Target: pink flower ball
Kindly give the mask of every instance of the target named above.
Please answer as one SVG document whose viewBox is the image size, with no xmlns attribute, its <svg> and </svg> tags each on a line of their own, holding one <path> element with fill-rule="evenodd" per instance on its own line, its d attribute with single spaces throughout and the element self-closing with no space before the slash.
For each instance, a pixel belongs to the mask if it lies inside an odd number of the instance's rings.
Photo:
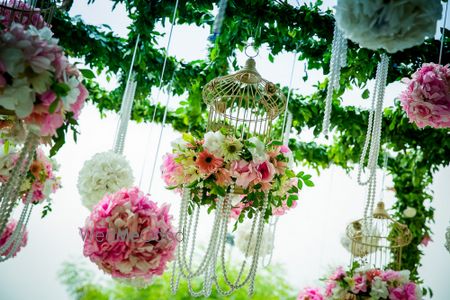
<svg viewBox="0 0 450 300">
<path fill-rule="evenodd" d="M 84 254 L 101 269 L 110 274 L 115 278 L 150 278 L 156 275 L 162 275 L 168 262 L 174 258 L 174 253 L 177 243 L 177 235 L 171 223 L 172 218 L 169 214 L 169 206 L 164 204 L 160 207 L 136 187 L 127 189 L 125 188 L 113 194 L 105 196 L 94 208 L 81 231 L 84 242 Z"/>
<path fill-rule="evenodd" d="M 324 297 L 318 288 L 306 288 L 300 292 L 297 298 L 297 300 L 324 300 Z"/>
<path fill-rule="evenodd" d="M 17 221 L 15 220 L 11 220 L 6 226 L 4 231 L 0 238 L 0 248 L 3 247 L 10 238 L 12 235 L 17 225 Z M 28 233 L 26 229 L 23 236 L 21 242 L 14 253 L 13 252 L 12 257 L 15 257 L 20 250 L 27 245 L 27 241 Z M 14 242 L 8 249 L 1 253 L 0 254 L 2 256 L 4 256 L 9 255 L 13 248 L 14 244 Z"/>
<path fill-rule="evenodd" d="M 400 96 L 403 109 L 406 113 L 410 121 L 415 123 L 418 127 L 422 128 L 426 126 L 430 126 L 434 128 L 446 128 L 450 127 L 450 70 L 449 65 L 444 66 L 432 63 L 425 64 L 413 74 L 412 78 L 408 83 L 408 87 Z"/>
</svg>

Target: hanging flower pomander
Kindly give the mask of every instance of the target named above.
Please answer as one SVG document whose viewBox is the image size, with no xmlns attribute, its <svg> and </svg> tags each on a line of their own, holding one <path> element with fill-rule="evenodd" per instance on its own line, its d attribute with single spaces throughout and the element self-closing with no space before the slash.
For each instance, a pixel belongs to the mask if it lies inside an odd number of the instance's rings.
<svg viewBox="0 0 450 300">
<path fill-rule="evenodd" d="M 61 186 L 60 177 L 56 176 L 59 166 L 55 161 L 47 157 L 42 149 L 38 148 L 36 151 L 34 159 L 31 163 L 30 167 L 20 188 L 20 193 L 25 203 L 28 193 L 32 193 L 31 202 L 35 204 L 41 203 L 45 200 L 49 199 L 50 195 L 56 192 Z M 10 179 L 11 172 L 18 160 L 20 153 L 14 148 L 9 148 L 7 152 L 1 142 L 0 147 L 3 148 L 0 152 L 0 181 L 3 185 Z"/>
<path fill-rule="evenodd" d="M 252 214 L 256 208 L 260 208 L 265 193 L 269 194 L 270 213 L 265 215 L 266 220 L 271 215 L 282 215 L 288 210 L 296 206 L 299 190 L 305 185 L 314 186 L 310 180 L 311 176 L 302 172 L 295 174 L 292 169 L 293 159 L 290 149 L 278 142 L 263 143 L 258 137 L 252 137 L 246 140 L 241 140 L 220 131 L 214 132 L 210 131 L 205 134 L 204 139 L 196 139 L 188 134 L 184 134 L 182 139 L 172 143 L 173 153 L 165 155 L 161 169 L 163 178 L 169 189 L 181 189 L 187 186 L 193 195 L 203 194 L 203 198 L 196 197 L 192 199 L 200 204 L 215 207 L 217 198 L 229 193 L 241 195 L 240 201 L 232 203 L 232 214 L 238 212 L 241 222 L 247 213 Z"/>
<path fill-rule="evenodd" d="M 169 214 L 169 206 L 165 205 L 160 207 L 136 187 L 123 189 L 113 194 L 107 195 L 94 207 L 81 232 L 84 242 L 84 254 L 101 269 L 115 278 L 122 278 L 144 280 L 149 280 L 155 275 L 162 275 L 168 262 L 174 258 L 174 253 L 177 243 L 176 231 L 171 222 L 172 218 Z"/>
<path fill-rule="evenodd" d="M 382 0 L 337 0 L 335 18 L 338 26 L 344 33 L 346 37 L 364 48 L 375 50 L 382 48 L 391 53 L 403 50 L 423 43 L 425 38 L 434 36 L 436 29 L 436 22 L 441 18 L 442 12 L 441 0 L 422 0 L 404 1 L 390 0 L 386 1 Z"/>
<path fill-rule="evenodd" d="M 24 121 L 28 128 L 38 135 L 44 137 L 50 137 L 56 134 L 56 130 L 65 124 L 75 125 L 88 94 L 86 89 L 81 82 L 81 75 L 77 69 L 69 63 L 62 50 L 50 29 L 44 26 L 41 30 L 32 26 L 26 27 L 17 23 L 13 23 L 10 28 L 0 31 L 0 93 L 2 114 L 8 114 Z"/>
<path fill-rule="evenodd" d="M 104 197 L 108 193 L 113 193 L 123 188 L 128 188 L 132 186 L 134 181 L 133 172 L 128 162 L 124 156 L 108 150 L 107 152 L 97 153 L 89 160 L 85 162 L 79 173 L 77 187 L 84 206 L 90 209 Z"/>
<path fill-rule="evenodd" d="M 248 256 L 255 252 L 257 238 L 255 233 L 257 229 L 253 228 L 254 233 L 251 235 L 252 227 L 251 222 L 246 222 L 241 226 L 237 230 L 236 246 L 240 250 L 242 254 Z M 262 237 L 259 254 L 262 256 L 268 255 L 272 252 L 273 242 L 273 236 L 271 232 L 267 230 L 265 230 Z M 249 241 L 250 237 L 251 239 L 250 244 Z M 248 251 L 246 250 L 248 246 Z"/>
<path fill-rule="evenodd" d="M 323 295 L 323 298 L 316 298 L 319 299 L 360 299 L 387 300 L 412 299 L 418 300 L 422 299 L 421 289 L 417 284 L 410 280 L 410 270 L 404 270 L 400 271 L 373 269 L 361 269 L 358 264 L 354 264 L 348 272 L 344 268 L 339 267 L 330 275 L 325 278 L 325 291 L 320 291 L 317 289 L 313 289 L 317 295 Z M 300 299 L 309 299 L 307 298 L 297 298 Z"/>
<path fill-rule="evenodd" d="M 413 74 L 411 80 L 409 80 L 407 88 L 400 96 L 403 109 L 406 113 L 410 121 L 415 123 L 418 127 L 422 128 L 426 126 L 430 126 L 434 128 L 450 128 L 450 68 L 448 64 L 444 66 L 432 63 L 425 64 Z"/>
<path fill-rule="evenodd" d="M 0 249 L 4 247 L 4 246 L 12 236 L 17 225 L 17 221 L 16 220 L 12 220 L 7 224 L 5 229 L 0 237 Z M 20 250 L 27 245 L 28 235 L 28 233 L 26 229 L 23 235 L 22 239 L 15 251 L 15 252 L 10 256 L 15 257 Z M 2 252 L 0 252 L 0 256 L 8 256 L 13 249 L 14 245 L 14 242 L 13 244 Z"/>
</svg>

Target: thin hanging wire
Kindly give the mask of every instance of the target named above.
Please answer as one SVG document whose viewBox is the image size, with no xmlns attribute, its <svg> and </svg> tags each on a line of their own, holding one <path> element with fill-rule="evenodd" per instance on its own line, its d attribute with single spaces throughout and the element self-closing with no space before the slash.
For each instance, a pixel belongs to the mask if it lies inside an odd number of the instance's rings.
<svg viewBox="0 0 450 300">
<path fill-rule="evenodd" d="M 175 19 L 178 7 L 179 1 L 180 0 L 176 0 L 172 17 L 171 23 L 168 40 L 166 45 L 164 58 L 163 65 L 160 77 L 160 83 L 158 89 L 157 96 L 153 104 L 155 106 L 152 118 L 150 124 L 153 124 L 155 120 L 157 108 L 157 105 L 159 102 L 160 93 L 163 85 L 163 78 L 165 73 L 167 61 L 172 40 L 173 30 L 175 23 Z M 146 164 L 147 164 L 147 154 L 144 157 L 144 163 L 142 164 L 139 182 L 139 186 L 142 186 L 143 177 Z M 149 134 L 147 140 L 145 149 L 149 149 L 151 140 L 152 133 L 152 129 L 150 126 Z M 166 106 L 166 110 L 168 109 Z"/>
<path fill-rule="evenodd" d="M 174 77 L 176 72 L 176 67 L 172 75 L 172 78 L 169 84 L 167 91 L 168 95 L 167 94 L 167 99 L 165 104 L 165 108 L 162 122 L 160 130 L 159 138 L 158 139 L 157 146 L 154 158 L 153 164 L 148 191 L 149 195 L 151 193 L 152 185 L 154 177 L 156 166 L 158 160 L 160 148 L 162 137 L 166 122 L 167 112 L 168 114 L 168 109 L 171 97 L 170 93 L 173 80 Z"/>
<path fill-rule="evenodd" d="M 286 126 L 287 118 L 289 111 L 289 103 L 291 94 L 293 77 L 295 66 L 297 59 L 297 53 L 298 52 L 294 53 L 293 59 L 290 76 L 289 86 L 287 98 L 286 103 L 286 107 L 285 111 L 284 116 L 282 127 L 282 136 L 283 138 L 286 130 Z"/>
<path fill-rule="evenodd" d="M 447 20 L 448 4 L 448 0 L 445 5 L 446 5 L 444 19 L 442 30 L 440 45 L 439 58 L 439 64 L 441 64 L 442 59 L 443 49 L 445 37 L 446 24 Z"/>
</svg>

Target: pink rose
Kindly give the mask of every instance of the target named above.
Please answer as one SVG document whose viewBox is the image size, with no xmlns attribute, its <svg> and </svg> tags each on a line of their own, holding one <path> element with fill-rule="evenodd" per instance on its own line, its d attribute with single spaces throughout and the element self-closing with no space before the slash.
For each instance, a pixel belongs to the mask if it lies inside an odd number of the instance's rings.
<svg viewBox="0 0 450 300">
<path fill-rule="evenodd" d="M 276 170 L 272 163 L 271 164 L 269 161 L 265 161 L 255 166 L 257 173 L 258 177 L 258 181 L 267 183 L 272 181 L 276 172 Z"/>
<path fill-rule="evenodd" d="M 280 147 L 280 152 L 284 154 L 290 153 L 291 151 L 287 145 L 283 145 L 281 146 Z"/>
<path fill-rule="evenodd" d="M 248 162 L 244 160 L 239 160 L 241 161 L 233 161 L 231 164 L 231 176 L 235 178 L 236 178 L 236 183 L 237 185 L 246 189 L 250 184 L 253 181 L 258 177 L 258 173 L 253 164 Z"/>
<path fill-rule="evenodd" d="M 351 289 L 353 293 L 357 294 L 361 292 L 366 292 L 367 290 L 366 278 L 363 276 L 361 275 L 357 275 L 353 277 L 354 283 L 354 287 Z"/>
</svg>

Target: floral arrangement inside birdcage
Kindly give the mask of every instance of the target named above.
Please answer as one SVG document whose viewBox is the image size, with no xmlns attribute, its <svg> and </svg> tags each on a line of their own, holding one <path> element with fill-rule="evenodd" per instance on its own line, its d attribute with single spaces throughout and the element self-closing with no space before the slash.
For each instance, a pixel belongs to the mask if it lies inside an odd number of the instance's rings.
<svg viewBox="0 0 450 300">
<path fill-rule="evenodd" d="M 182 139 L 173 143 L 173 152 L 165 156 L 161 169 L 164 181 L 170 189 L 180 189 L 187 187 L 192 196 L 192 204 L 207 205 L 212 209 L 216 207 L 217 197 L 223 197 L 227 194 L 236 194 L 232 208 L 234 213 L 239 212 L 239 219 L 242 221 L 246 215 L 250 217 L 255 213 L 255 209 L 261 209 L 263 204 L 262 199 L 268 194 L 269 209 L 265 216 L 267 220 L 272 215 L 281 215 L 291 208 L 296 206 L 298 198 L 298 193 L 304 185 L 313 186 L 310 175 L 300 172 L 296 174 L 293 170 L 293 158 L 291 150 L 280 142 L 274 141 L 265 143 L 257 137 L 241 140 L 224 130 L 207 132 L 203 139 L 196 139 L 188 134 L 184 134 Z"/>
<path fill-rule="evenodd" d="M 422 299 L 421 287 L 410 279 L 410 270 L 397 271 L 393 270 L 369 269 L 362 268 L 358 263 L 354 263 L 347 271 L 343 267 L 339 267 L 331 274 L 322 279 L 325 283 L 325 287 L 323 290 L 319 288 L 307 288 L 301 291 L 297 299 L 299 300 L 316 299 L 336 299 L 355 300 L 362 299 L 385 300 L 412 299 Z"/>
<path fill-rule="evenodd" d="M 19 23 L 25 26 L 31 25 L 39 29 L 45 26 L 49 26 L 55 10 L 57 1 L 53 0 L 38 0 L 27 2 L 19 0 L 0 0 L 0 22 L 3 26 L 8 27 L 12 25 L 12 23 Z"/>
</svg>

